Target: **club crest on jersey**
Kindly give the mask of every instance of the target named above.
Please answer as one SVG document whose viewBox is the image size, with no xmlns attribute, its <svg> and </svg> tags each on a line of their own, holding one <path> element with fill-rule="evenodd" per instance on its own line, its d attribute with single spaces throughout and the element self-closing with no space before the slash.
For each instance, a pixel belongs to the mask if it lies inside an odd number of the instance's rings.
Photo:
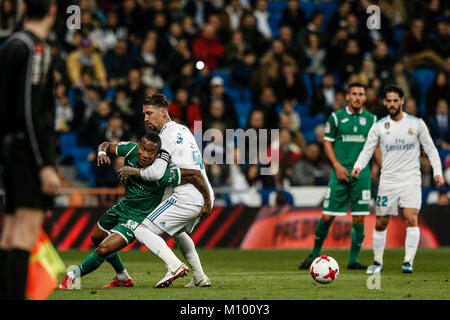
<svg viewBox="0 0 450 320">
<path fill-rule="evenodd" d="M 390 123 L 388 122 L 385 123 L 385 128 L 388 129 L 390 128 Z"/>
<path fill-rule="evenodd" d="M 363 117 L 359 118 L 359 121 L 360 125 L 365 126 L 367 122 L 367 118 L 366 117 Z"/>
<path fill-rule="evenodd" d="M 413 135 L 413 130 L 414 129 L 410 128 L 409 127 L 408 132 L 409 135 Z"/>
</svg>

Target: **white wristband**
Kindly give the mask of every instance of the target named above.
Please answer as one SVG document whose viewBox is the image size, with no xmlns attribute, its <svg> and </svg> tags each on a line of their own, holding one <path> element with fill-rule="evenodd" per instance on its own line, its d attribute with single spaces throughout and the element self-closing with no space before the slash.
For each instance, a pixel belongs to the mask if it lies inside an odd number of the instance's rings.
<svg viewBox="0 0 450 320">
<path fill-rule="evenodd" d="M 106 157 L 106 152 L 104 151 L 99 151 L 98 154 L 98 156 L 105 155 Z"/>
</svg>

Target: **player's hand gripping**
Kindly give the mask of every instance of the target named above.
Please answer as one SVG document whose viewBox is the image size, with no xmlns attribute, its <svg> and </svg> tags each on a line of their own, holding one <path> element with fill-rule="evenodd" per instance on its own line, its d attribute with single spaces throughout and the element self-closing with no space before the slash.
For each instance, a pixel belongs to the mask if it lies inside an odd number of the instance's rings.
<svg viewBox="0 0 450 320">
<path fill-rule="evenodd" d="M 130 176 L 140 176 L 140 170 L 139 168 L 135 168 L 128 166 L 124 166 L 124 167 L 118 170 L 118 176 L 120 180 L 121 183 L 125 183 Z"/>
<path fill-rule="evenodd" d="M 349 173 L 345 167 L 340 164 L 336 164 L 335 169 L 336 175 L 338 179 L 338 180 L 342 180 L 348 182 L 349 182 Z"/>
<path fill-rule="evenodd" d="M 435 175 L 434 177 L 434 181 L 437 187 L 441 187 L 445 185 L 444 179 L 442 175 Z"/>
<path fill-rule="evenodd" d="M 360 173 L 361 173 L 361 169 L 359 168 L 354 168 L 351 173 L 351 176 L 356 179 L 358 178 Z"/>
<path fill-rule="evenodd" d="M 110 165 L 111 163 L 111 161 L 109 157 L 105 152 L 99 152 L 97 158 L 97 166 L 104 164 Z"/>
<path fill-rule="evenodd" d="M 211 207 L 211 202 L 207 200 L 206 200 L 200 212 L 199 217 L 202 220 L 206 219 L 211 213 L 212 208 Z"/>
</svg>

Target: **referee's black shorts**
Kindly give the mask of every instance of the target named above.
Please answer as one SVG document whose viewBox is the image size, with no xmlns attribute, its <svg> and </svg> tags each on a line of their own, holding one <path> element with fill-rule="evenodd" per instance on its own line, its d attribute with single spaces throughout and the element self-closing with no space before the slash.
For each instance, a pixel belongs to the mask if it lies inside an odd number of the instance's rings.
<svg viewBox="0 0 450 320">
<path fill-rule="evenodd" d="M 9 135 L 5 136 L 2 142 L 2 148 L 3 178 L 5 193 L 5 209 L 4 213 L 11 214 L 18 208 L 24 207 L 27 208 L 38 208 L 45 209 L 53 204 L 53 198 L 45 195 L 41 191 L 41 185 L 39 175 L 39 171 L 34 159 L 30 145 L 24 133 Z"/>
</svg>

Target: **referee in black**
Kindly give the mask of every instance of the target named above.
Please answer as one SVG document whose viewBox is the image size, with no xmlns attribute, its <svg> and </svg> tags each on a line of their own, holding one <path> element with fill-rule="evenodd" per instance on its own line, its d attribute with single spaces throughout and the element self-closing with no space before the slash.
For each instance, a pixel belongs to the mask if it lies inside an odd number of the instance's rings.
<svg viewBox="0 0 450 320">
<path fill-rule="evenodd" d="M 54 126 L 55 118 L 53 87 L 53 76 L 50 49 L 46 42 L 56 17 L 57 11 L 56 0 L 25 0 L 24 12 L 25 16 L 24 31 L 13 34 L 4 44 L 0 51 L 0 134 L 1 142 L 0 157 L 3 170 L 3 180 L 6 194 L 0 252 L 0 299 L 24 300 L 28 270 L 28 263 L 30 252 L 37 238 L 44 219 L 45 208 L 52 205 L 53 196 L 57 194 L 60 184 L 55 168 L 56 147 Z"/>
</svg>

